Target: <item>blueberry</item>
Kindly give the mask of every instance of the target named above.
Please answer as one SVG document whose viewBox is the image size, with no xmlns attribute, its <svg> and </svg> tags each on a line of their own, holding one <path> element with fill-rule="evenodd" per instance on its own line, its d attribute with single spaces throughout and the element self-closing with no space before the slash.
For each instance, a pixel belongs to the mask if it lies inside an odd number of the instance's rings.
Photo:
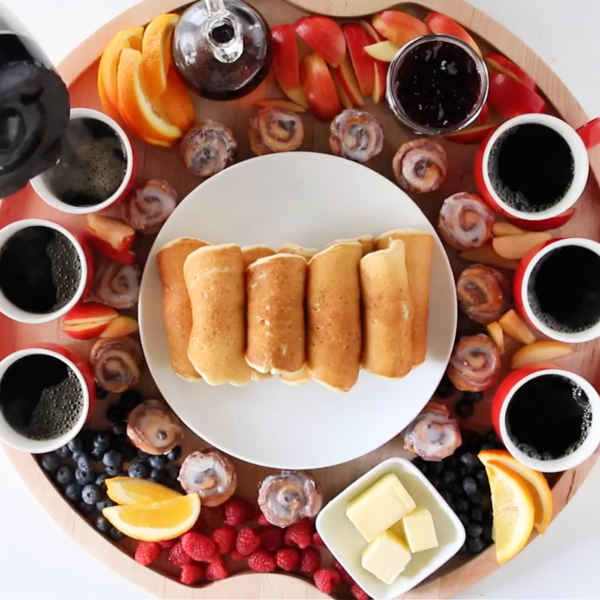
<svg viewBox="0 0 600 600">
<path fill-rule="evenodd" d="M 439 461 L 441 462 L 430 462 L 428 466 L 428 473 L 432 475 L 437 476 L 441 474 L 444 468 L 443 462 Z"/>
<path fill-rule="evenodd" d="M 115 541 L 119 541 L 123 539 L 124 535 L 117 529 L 115 527 L 111 527 L 109 534 L 110 538 Z"/>
<path fill-rule="evenodd" d="M 112 434 L 116 436 L 117 435 L 125 435 L 126 433 L 126 429 L 127 427 L 125 423 L 116 423 L 112 428 Z"/>
<path fill-rule="evenodd" d="M 479 508 L 473 508 L 470 512 L 469 516 L 471 521 L 477 523 L 482 523 L 483 521 L 483 513 L 481 509 Z"/>
<path fill-rule="evenodd" d="M 112 527 L 112 526 L 108 520 L 103 516 L 98 516 L 95 521 L 95 526 L 97 530 L 103 533 L 108 533 Z"/>
<path fill-rule="evenodd" d="M 108 408 L 106 414 L 106 418 L 112 423 L 122 423 L 125 419 L 125 414 L 121 406 L 115 404 Z"/>
<path fill-rule="evenodd" d="M 85 453 L 81 453 L 77 459 L 77 467 L 83 471 L 89 471 L 93 470 L 93 460 L 90 454 Z"/>
<path fill-rule="evenodd" d="M 166 472 L 163 470 L 156 469 L 152 469 L 148 478 L 152 481 L 156 483 L 162 483 L 165 481 L 166 477 Z"/>
<path fill-rule="evenodd" d="M 137 456 L 140 461 L 145 462 L 149 460 L 151 455 L 141 450 L 138 450 L 137 452 Z"/>
<path fill-rule="evenodd" d="M 68 449 L 72 452 L 70 453 L 74 454 L 78 452 L 82 452 L 84 448 L 83 441 L 79 436 L 68 442 Z"/>
<path fill-rule="evenodd" d="M 466 466 L 462 466 L 459 470 L 458 472 L 461 478 L 463 478 L 471 474 L 472 470 L 471 468 Z"/>
<path fill-rule="evenodd" d="M 91 453 L 91 456 L 94 462 L 101 462 L 103 457 L 105 453 L 105 451 L 97 448 L 94 448 Z"/>
<path fill-rule="evenodd" d="M 468 452 L 460 455 L 460 460 L 461 464 L 471 469 L 477 466 L 480 462 L 476 455 L 472 453 Z"/>
<path fill-rule="evenodd" d="M 455 482 L 457 478 L 456 471 L 446 469 L 442 474 L 441 478 L 442 482 L 446 484 L 450 484 Z"/>
<path fill-rule="evenodd" d="M 445 501 L 450 505 L 454 504 L 453 503 L 453 496 L 451 492 L 447 490 L 442 490 L 441 489 L 440 494 Z"/>
<path fill-rule="evenodd" d="M 95 393 L 97 399 L 100 400 L 104 400 L 108 397 L 109 393 L 109 391 L 105 389 L 100 386 L 96 386 Z"/>
<path fill-rule="evenodd" d="M 172 479 L 177 480 L 179 476 L 180 468 L 180 467 L 175 465 L 168 468 L 168 477 Z"/>
<path fill-rule="evenodd" d="M 65 494 L 68 499 L 72 501 L 81 501 L 81 496 L 82 486 L 77 483 L 71 483 L 66 487 Z"/>
<path fill-rule="evenodd" d="M 466 513 L 469 509 L 469 503 L 466 499 L 462 498 L 460 498 L 455 502 L 455 507 L 458 512 L 462 512 Z"/>
<path fill-rule="evenodd" d="M 168 463 L 168 459 L 164 456 L 151 456 L 149 460 L 149 463 L 152 468 L 160 470 L 165 468 L 166 467 Z"/>
<path fill-rule="evenodd" d="M 64 445 L 55 451 L 56 455 L 60 457 L 61 458 L 68 458 L 71 454 L 71 452 L 68 446 L 69 445 Z"/>
<path fill-rule="evenodd" d="M 472 402 L 465 400 L 461 400 L 455 404 L 455 412 L 458 417 L 462 419 L 468 419 L 472 417 L 475 410 L 474 405 Z"/>
<path fill-rule="evenodd" d="M 486 523 L 483 527 L 483 536 L 485 540 L 489 542 L 493 541 L 493 527 L 491 523 Z"/>
<path fill-rule="evenodd" d="M 176 461 L 180 458 L 181 454 L 181 447 L 177 445 L 174 449 L 169 452 L 166 456 L 168 460 L 172 462 Z"/>
<path fill-rule="evenodd" d="M 475 480 L 471 477 L 465 477 L 462 484 L 464 491 L 466 495 L 471 496 L 477 493 L 477 485 Z"/>
<path fill-rule="evenodd" d="M 144 463 L 138 462 L 134 462 L 129 466 L 128 473 L 129 477 L 140 478 L 146 478 L 150 475 L 150 470 L 148 466 Z"/>
<path fill-rule="evenodd" d="M 427 474 L 428 468 L 428 462 L 421 458 L 422 457 L 416 457 L 412 462 L 413 465 L 420 471 L 425 474 Z"/>
<path fill-rule="evenodd" d="M 96 508 L 100 513 L 105 508 L 111 507 L 117 505 L 113 501 L 106 499 L 108 500 L 102 500 L 96 504 Z"/>
<path fill-rule="evenodd" d="M 467 391 L 469 392 L 464 392 L 462 397 L 463 399 L 464 400 L 476 403 L 480 402 L 483 398 L 483 392 L 471 392 Z"/>
<path fill-rule="evenodd" d="M 110 452 L 105 453 L 102 462 L 107 467 L 112 467 L 119 468 L 122 463 L 122 456 L 119 452 L 115 450 L 108 451 Z"/>
<path fill-rule="evenodd" d="M 82 498 L 84 502 L 91 505 L 95 505 L 99 502 L 102 501 L 104 493 L 98 485 L 94 484 L 88 484 L 83 488 L 82 493 Z"/>
<path fill-rule="evenodd" d="M 78 484 L 82 486 L 88 485 L 95 480 L 95 474 L 93 470 L 85 471 L 78 468 L 75 471 L 75 479 Z"/>
<path fill-rule="evenodd" d="M 458 517 L 461 522 L 465 528 L 467 528 L 470 522 L 467 514 L 460 512 L 462 513 L 458 513 Z"/>
<path fill-rule="evenodd" d="M 110 477 L 115 477 L 119 475 L 120 471 L 120 467 L 110 466 L 106 466 L 105 464 L 104 470 L 106 475 Z"/>
<path fill-rule="evenodd" d="M 457 482 L 453 484 L 451 489 L 454 495 L 456 496 L 460 496 L 464 495 L 464 490 L 461 483 Z"/>
<path fill-rule="evenodd" d="M 466 528 L 467 535 L 472 538 L 476 538 L 481 536 L 483 532 L 483 530 L 482 526 L 478 523 L 471 522 Z"/>
<path fill-rule="evenodd" d="M 53 472 L 57 470 L 61 466 L 61 462 L 60 457 L 53 453 L 44 454 L 41 458 L 41 464 L 43 469 L 49 472 Z"/>
<path fill-rule="evenodd" d="M 450 456 L 443 461 L 446 469 L 448 470 L 455 469 L 459 464 L 458 458 L 455 456 Z"/>
<path fill-rule="evenodd" d="M 68 485 L 73 482 L 74 476 L 73 468 L 67 465 L 63 465 L 56 471 L 55 476 L 55 480 L 58 485 L 62 487 L 66 487 Z"/>
<path fill-rule="evenodd" d="M 479 451 L 482 441 L 481 435 L 474 431 L 467 431 L 463 433 L 463 449 L 471 449 L 476 453 Z"/>
<path fill-rule="evenodd" d="M 468 547 L 467 542 L 466 540 L 461 548 L 460 547 L 459 554 L 466 554 L 468 551 Z"/>
<path fill-rule="evenodd" d="M 142 402 L 143 399 L 141 394 L 134 390 L 126 390 L 121 396 L 119 401 L 119 405 L 126 414 L 127 414 Z"/>
<path fill-rule="evenodd" d="M 482 493 L 481 492 L 477 490 L 472 494 L 468 496 L 469 501 L 476 507 L 480 508 L 484 497 Z"/>
<path fill-rule="evenodd" d="M 429 477 L 429 480 L 433 487 L 439 490 L 440 489 L 442 484 L 440 478 L 436 476 L 432 477 Z"/>
<path fill-rule="evenodd" d="M 454 386 L 448 377 L 444 375 L 439 384 L 434 394 L 437 398 L 445 399 L 450 398 L 454 394 L 456 390 Z"/>
<path fill-rule="evenodd" d="M 129 463 L 133 461 L 136 457 L 136 452 L 134 447 L 130 445 L 123 445 L 118 448 L 118 450 L 121 454 L 123 458 L 123 463 Z"/>
<path fill-rule="evenodd" d="M 80 433 L 80 437 L 82 438 L 83 446 L 84 451 L 89 452 L 94 449 L 94 437 L 96 432 L 94 430 L 90 430 L 86 429 Z"/>
<path fill-rule="evenodd" d="M 111 434 L 111 442 L 113 447 L 118 449 L 119 448 L 127 444 L 128 439 L 126 435 L 127 434 Z"/>
<path fill-rule="evenodd" d="M 473 554 L 477 554 L 481 552 L 485 549 L 485 542 L 479 537 L 474 538 L 468 538 L 467 543 L 468 552 Z"/>
<path fill-rule="evenodd" d="M 109 474 L 103 473 L 98 476 L 95 481 L 95 484 L 101 488 L 102 490 L 106 490 L 106 486 L 105 481 L 109 478 Z"/>
<path fill-rule="evenodd" d="M 94 438 L 93 443 L 95 448 L 99 450 L 106 451 L 110 450 L 111 443 L 111 439 L 110 434 L 103 432 L 97 434 Z"/>
<path fill-rule="evenodd" d="M 496 449 L 497 447 L 497 445 L 491 442 L 486 441 L 481 445 L 481 449 L 484 450 L 489 450 Z"/>
<path fill-rule="evenodd" d="M 485 437 L 485 441 L 493 445 L 494 448 L 501 448 L 502 444 L 495 431 L 494 430 L 490 430 L 486 435 Z"/>
<path fill-rule="evenodd" d="M 79 505 L 79 512 L 86 516 L 91 516 L 96 510 L 94 505 L 87 504 L 86 502 L 81 502 Z"/>
</svg>

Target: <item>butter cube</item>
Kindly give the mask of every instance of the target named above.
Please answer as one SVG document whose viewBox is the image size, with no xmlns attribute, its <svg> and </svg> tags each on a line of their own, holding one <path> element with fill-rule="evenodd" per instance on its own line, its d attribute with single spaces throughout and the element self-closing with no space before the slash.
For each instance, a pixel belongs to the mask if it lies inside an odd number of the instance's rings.
<svg viewBox="0 0 600 600">
<path fill-rule="evenodd" d="M 402 519 L 404 534 L 412 553 L 414 553 L 438 547 L 438 542 L 432 516 L 428 510 L 422 507 L 418 507 Z"/>
<path fill-rule="evenodd" d="M 388 530 L 376 537 L 366 548 L 363 552 L 361 562 L 363 568 L 371 573 L 380 580 L 387 584 L 392 584 L 410 561 L 411 559 L 411 554 L 405 542 L 397 535 L 393 531 Z"/>
<path fill-rule="evenodd" d="M 416 508 L 416 504 L 395 474 L 391 473 L 384 476 L 371 487 L 350 502 L 346 512 L 347 516 L 368 542 L 372 541 L 379 535 Z"/>
</svg>

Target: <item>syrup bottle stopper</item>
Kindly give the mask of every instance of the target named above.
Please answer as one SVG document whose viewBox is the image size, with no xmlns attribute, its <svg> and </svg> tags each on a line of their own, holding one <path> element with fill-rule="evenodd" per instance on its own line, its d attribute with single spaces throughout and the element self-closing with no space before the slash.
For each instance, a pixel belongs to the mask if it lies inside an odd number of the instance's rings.
<svg viewBox="0 0 600 600">
<path fill-rule="evenodd" d="M 224 0 L 205 0 L 208 16 L 204 23 L 204 33 L 207 44 L 215 58 L 222 63 L 232 63 L 238 60 L 242 54 L 244 49 L 243 31 L 241 22 L 239 18 L 225 7 Z"/>
</svg>

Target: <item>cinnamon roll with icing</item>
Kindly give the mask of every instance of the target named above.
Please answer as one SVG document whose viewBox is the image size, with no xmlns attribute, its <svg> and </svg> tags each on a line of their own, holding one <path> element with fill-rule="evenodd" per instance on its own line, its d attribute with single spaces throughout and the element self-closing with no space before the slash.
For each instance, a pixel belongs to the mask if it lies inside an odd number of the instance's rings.
<svg viewBox="0 0 600 600">
<path fill-rule="evenodd" d="M 468 267 L 462 272 L 457 282 L 457 293 L 461 309 L 466 313 L 468 317 L 477 322 L 486 325 L 499 319 L 508 308 L 511 294 L 510 283 L 503 274 L 490 267 L 476 264 Z"/>
<path fill-rule="evenodd" d="M 494 386 L 498 378 L 501 367 L 501 358 L 497 346 L 485 333 L 472 336 L 463 336 L 453 350 L 448 369 L 448 376 L 456 388 L 462 391 L 470 391 L 475 392 L 484 391 Z"/>
<path fill-rule="evenodd" d="M 447 175 L 448 163 L 446 152 L 440 144 L 428 138 L 423 138 L 410 141 L 401 145 L 393 158 L 392 167 L 397 183 L 403 190 L 417 194 L 427 193 L 437 190 L 443 183 Z"/>
<path fill-rule="evenodd" d="M 140 377 L 140 369 L 143 363 L 143 354 L 139 343 L 130 337 L 109 339 L 99 339 L 91 349 L 90 358 L 90 364 L 96 381 L 102 388 L 114 393 L 122 393 L 137 383 Z"/>
<path fill-rule="evenodd" d="M 384 140 L 384 131 L 378 120 L 372 115 L 364 110 L 346 109 L 336 116 L 331 123 L 330 130 L 329 146 L 333 154 L 361 163 L 365 163 L 382 152 Z"/>
<path fill-rule="evenodd" d="M 146 400 L 131 411 L 127 420 L 127 435 L 135 447 L 151 455 L 162 455 L 171 451 L 183 441 L 184 433 L 181 423 L 176 415 L 169 408 L 165 402 L 158 400 Z"/>
<path fill-rule="evenodd" d="M 455 419 L 451 418 L 448 408 L 441 404 L 430 402 L 410 425 L 403 431 L 402 436 L 405 449 L 428 461 L 440 461 L 452 455 L 462 442 L 460 430 Z"/>
<path fill-rule="evenodd" d="M 238 143 L 231 129 L 217 122 L 208 120 L 195 126 L 186 133 L 182 140 L 181 147 L 181 153 L 184 164 L 190 172 L 198 177 L 206 179 L 222 171 L 233 162 L 236 154 Z"/>
<path fill-rule="evenodd" d="M 323 502 L 323 497 L 319 485 L 313 477 L 304 471 L 283 471 L 279 473 L 270 475 L 265 478 L 259 487 L 258 504 L 267 521 L 273 525 L 282 528 L 287 527 L 305 518 L 311 518 L 316 516 L 320 510 Z"/>
<path fill-rule="evenodd" d="M 257 156 L 274 153 L 296 151 L 304 141 L 304 127 L 301 117 L 292 111 L 276 108 L 262 108 L 249 122 L 249 141 L 252 152 Z"/>
<path fill-rule="evenodd" d="M 445 241 L 452 247 L 462 250 L 474 249 L 484 245 L 492 236 L 492 229 L 495 218 L 493 211 L 479 196 L 471 193 L 460 192 L 445 199 L 439 214 L 438 227 L 440 232 Z"/>
<path fill-rule="evenodd" d="M 229 458 L 217 450 L 205 449 L 191 454 L 186 458 L 181 466 L 178 479 L 186 493 L 196 493 L 200 495 L 202 506 L 215 507 L 224 503 L 234 494 L 237 483 L 237 478 L 235 469 Z"/>
<path fill-rule="evenodd" d="M 127 309 L 133 307 L 138 301 L 140 290 L 141 271 L 137 264 L 127 265 L 121 264 L 104 258 L 97 269 L 96 275 L 91 294 L 93 300 L 103 303 L 115 309 Z"/>
<path fill-rule="evenodd" d="M 123 219 L 136 231 L 144 235 L 156 234 L 176 208 L 178 199 L 178 194 L 170 184 L 161 180 L 150 180 L 138 185 L 131 196 L 123 206 Z"/>
</svg>

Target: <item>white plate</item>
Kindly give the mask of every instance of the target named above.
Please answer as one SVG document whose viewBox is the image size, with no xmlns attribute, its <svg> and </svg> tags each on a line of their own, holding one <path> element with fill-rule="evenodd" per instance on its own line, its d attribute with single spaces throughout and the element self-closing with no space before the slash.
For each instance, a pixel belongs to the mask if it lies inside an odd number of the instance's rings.
<svg viewBox="0 0 600 600">
<path fill-rule="evenodd" d="M 242 162 L 203 183 L 182 202 L 161 230 L 153 246 L 143 275 L 139 307 L 140 332 L 147 364 L 164 398 L 183 421 L 202 438 L 227 453 L 257 465 L 294 469 L 327 467 L 355 459 L 379 447 L 398 434 L 427 403 L 444 373 L 454 341 L 457 314 L 454 278 L 447 256 L 435 230 L 415 203 L 394 184 L 371 169 L 331 155 L 298 152 L 266 156 Z M 276 249 L 286 241 L 320 249 L 334 239 L 381 233 L 399 227 L 414 227 L 429 231 L 435 238 L 431 277 L 431 299 L 427 361 L 401 381 L 388 381 L 362 371 L 355 389 L 346 394 L 336 394 L 313 382 L 304 387 L 289 387 L 276 378 L 239 388 L 186 382 L 172 372 L 162 317 L 162 290 L 154 256 L 165 243 L 181 236 L 197 237 L 214 243 L 267 244 Z"/>
</svg>

